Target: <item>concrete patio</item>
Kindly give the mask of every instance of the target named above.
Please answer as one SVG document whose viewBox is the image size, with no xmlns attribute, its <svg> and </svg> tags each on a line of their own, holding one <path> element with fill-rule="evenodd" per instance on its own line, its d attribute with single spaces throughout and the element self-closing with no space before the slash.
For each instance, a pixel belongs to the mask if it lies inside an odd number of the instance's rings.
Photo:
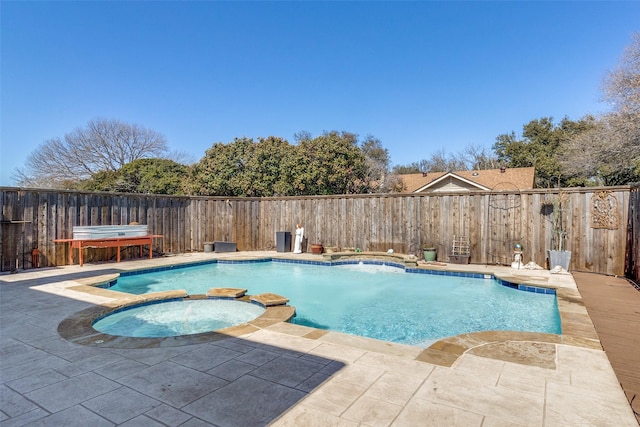
<svg viewBox="0 0 640 427">
<path fill-rule="evenodd" d="M 559 289 L 564 335 L 500 333 L 483 333 L 444 340 L 426 350 L 283 323 L 253 328 L 246 333 L 189 345 L 158 345 L 145 348 L 123 348 L 75 344 L 58 335 L 58 324 L 73 314 L 97 304 L 113 303 L 107 291 L 86 292 L 71 288 L 96 280 L 91 277 L 115 274 L 120 271 L 218 258 L 242 258 L 260 256 L 283 256 L 273 251 L 229 254 L 201 253 L 145 260 L 30 270 L 0 277 L 0 423 L 4 426 L 114 426 L 417 426 L 638 426 L 636 419 L 584 309 L 571 275 L 550 275 L 547 270 L 515 271 L 505 267 L 456 266 Z M 320 256 L 304 255 L 310 259 L 321 260 Z"/>
</svg>

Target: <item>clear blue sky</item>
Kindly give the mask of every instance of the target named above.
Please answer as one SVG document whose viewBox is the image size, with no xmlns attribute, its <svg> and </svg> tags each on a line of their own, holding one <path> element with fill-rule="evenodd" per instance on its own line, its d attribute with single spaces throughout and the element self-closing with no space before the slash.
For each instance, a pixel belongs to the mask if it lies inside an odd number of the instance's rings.
<svg viewBox="0 0 640 427">
<path fill-rule="evenodd" d="M 599 102 L 601 83 L 606 71 L 615 67 L 633 32 L 640 30 L 640 2 L 19 2 L 1 1 L 1 185 L 13 185 L 12 174 L 44 140 L 61 136 L 97 117 L 124 120 L 164 133 L 172 149 L 188 152 L 197 161 L 214 142 L 230 142 L 235 137 L 281 136 L 293 143 L 294 133 L 305 130 L 316 136 L 326 130 L 341 130 L 378 137 L 390 153 L 392 164 L 406 164 L 426 158 L 441 148 L 452 154 L 471 144 L 490 148 L 499 134 L 520 131 L 530 120 L 546 116 L 575 118 L 607 111 L 608 106 Z"/>
</svg>

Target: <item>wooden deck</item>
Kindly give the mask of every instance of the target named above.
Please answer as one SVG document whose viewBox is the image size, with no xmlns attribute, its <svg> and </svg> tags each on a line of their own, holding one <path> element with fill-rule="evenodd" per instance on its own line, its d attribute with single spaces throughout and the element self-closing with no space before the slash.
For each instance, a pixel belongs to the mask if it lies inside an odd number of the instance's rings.
<svg viewBox="0 0 640 427">
<path fill-rule="evenodd" d="M 601 342 L 619 381 L 629 401 L 633 400 L 632 407 L 640 425 L 640 291 L 636 290 L 626 279 L 590 273 L 584 273 L 574 272 L 573 275 L 589 315 L 593 322 Z"/>
</svg>

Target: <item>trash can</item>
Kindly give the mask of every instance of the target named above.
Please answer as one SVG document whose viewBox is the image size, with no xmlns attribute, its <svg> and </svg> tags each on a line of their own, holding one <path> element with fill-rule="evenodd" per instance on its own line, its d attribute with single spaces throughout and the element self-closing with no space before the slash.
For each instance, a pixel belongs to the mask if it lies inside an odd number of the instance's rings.
<svg viewBox="0 0 640 427">
<path fill-rule="evenodd" d="M 276 232 L 276 242 L 277 252 L 291 252 L 291 232 L 284 231 Z"/>
<path fill-rule="evenodd" d="M 205 242 L 204 245 L 204 252 L 213 252 L 214 248 L 214 243 L 212 242 Z"/>
</svg>

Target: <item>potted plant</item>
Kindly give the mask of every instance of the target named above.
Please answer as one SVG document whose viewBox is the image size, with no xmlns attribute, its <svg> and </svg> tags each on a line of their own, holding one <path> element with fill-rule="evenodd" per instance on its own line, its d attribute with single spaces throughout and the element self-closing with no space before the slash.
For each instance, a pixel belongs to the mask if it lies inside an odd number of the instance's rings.
<svg viewBox="0 0 640 427">
<path fill-rule="evenodd" d="M 323 250 L 323 247 L 321 243 L 315 243 L 311 244 L 311 252 L 314 254 L 321 254 Z"/>
<path fill-rule="evenodd" d="M 567 234 L 564 215 L 568 201 L 567 193 L 561 191 L 548 202 L 543 205 L 543 212 L 546 212 L 550 217 L 552 232 L 552 238 L 551 245 L 552 249 L 548 250 L 549 268 L 552 269 L 559 266 L 568 271 L 571 258 L 571 251 L 566 250 L 566 244 Z"/>
<path fill-rule="evenodd" d="M 422 249 L 424 258 L 424 260 L 428 262 L 435 261 L 436 259 L 437 252 L 436 251 L 436 247 L 433 245 L 428 243 L 423 245 Z"/>
</svg>

